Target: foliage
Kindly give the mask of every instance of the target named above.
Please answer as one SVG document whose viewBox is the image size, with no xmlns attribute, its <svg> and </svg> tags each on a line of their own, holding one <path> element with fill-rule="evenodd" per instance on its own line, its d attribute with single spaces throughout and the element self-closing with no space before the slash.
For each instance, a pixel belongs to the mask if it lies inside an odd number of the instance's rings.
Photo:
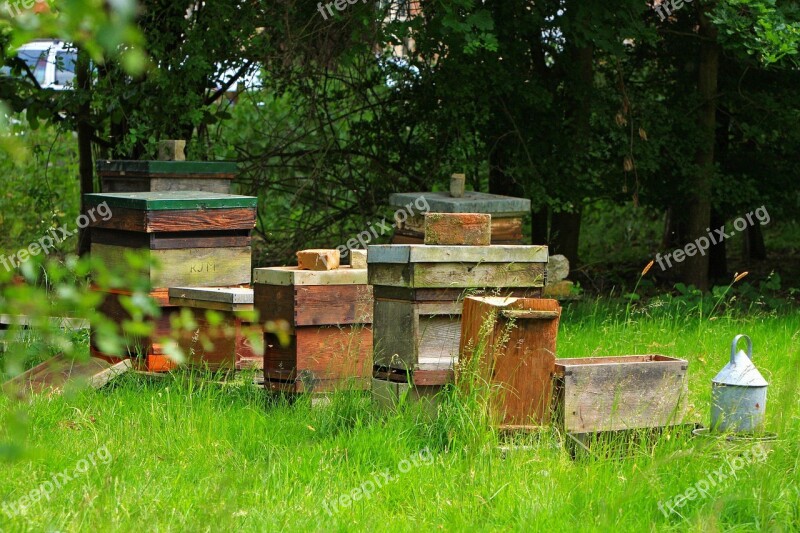
<svg viewBox="0 0 800 533">
<path fill-rule="evenodd" d="M 0 252 L 8 255 L 46 235 L 49 231 L 62 226 L 74 231 L 79 210 L 79 184 L 77 178 L 77 156 L 72 136 L 53 127 L 29 128 L 23 124 L 12 125 L 12 131 L 28 155 L 19 161 L 10 153 L 0 151 L 0 190 L 4 191 L 0 199 L 0 226 L 4 231 L 0 232 Z M 75 249 L 75 238 L 71 237 L 56 244 L 59 250 L 63 252 Z"/>
</svg>

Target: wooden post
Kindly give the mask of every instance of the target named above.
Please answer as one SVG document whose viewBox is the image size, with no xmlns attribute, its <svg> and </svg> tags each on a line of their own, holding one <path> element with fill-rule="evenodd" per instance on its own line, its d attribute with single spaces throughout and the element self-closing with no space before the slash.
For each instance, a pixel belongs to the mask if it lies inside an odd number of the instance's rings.
<svg viewBox="0 0 800 533">
<path fill-rule="evenodd" d="M 158 160 L 165 161 L 186 161 L 186 156 L 185 154 L 186 140 L 165 140 L 158 142 Z"/>
<path fill-rule="evenodd" d="M 452 174 L 450 182 L 450 195 L 455 198 L 463 198 L 465 191 L 465 181 L 466 179 L 465 174 Z"/>
</svg>

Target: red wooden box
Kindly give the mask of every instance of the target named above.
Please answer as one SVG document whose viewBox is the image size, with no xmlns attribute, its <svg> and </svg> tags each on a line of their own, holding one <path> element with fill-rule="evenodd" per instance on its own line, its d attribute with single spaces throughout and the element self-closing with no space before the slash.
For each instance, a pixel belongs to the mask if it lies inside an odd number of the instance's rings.
<svg viewBox="0 0 800 533">
<path fill-rule="evenodd" d="M 372 289 L 367 283 L 366 269 L 354 269 L 347 267 L 329 271 L 302 271 L 294 267 L 263 268 L 254 270 L 254 303 L 262 321 L 286 325 L 290 333 L 288 344 L 282 345 L 278 336 L 272 333 L 265 333 L 264 370 L 266 386 L 271 389 L 293 392 L 328 391 L 340 388 L 369 389 L 372 370 Z"/>
</svg>

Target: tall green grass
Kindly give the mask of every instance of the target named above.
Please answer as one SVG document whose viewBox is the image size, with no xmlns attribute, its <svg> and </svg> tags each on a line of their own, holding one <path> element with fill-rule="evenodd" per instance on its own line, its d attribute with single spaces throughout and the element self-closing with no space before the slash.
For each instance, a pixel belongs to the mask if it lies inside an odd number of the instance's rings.
<svg viewBox="0 0 800 533">
<path fill-rule="evenodd" d="M 328 405 L 314 407 L 307 396 L 293 401 L 273 397 L 244 383 L 224 386 L 179 375 L 156 381 L 128 374 L 101 391 L 82 391 L 70 396 L 40 397 L 25 405 L 0 398 L 0 502 L 15 502 L 45 481 L 105 446 L 113 458 L 109 464 L 100 464 L 53 493 L 50 500 L 32 504 L 26 515 L 10 519 L 0 510 L 0 531 L 73 531 L 364 530 L 415 531 L 437 529 L 452 531 L 476 530 L 629 531 L 656 530 L 800 530 L 800 485 L 798 473 L 800 425 L 798 406 L 800 314 L 795 310 L 769 314 L 728 312 L 711 320 L 680 304 L 637 305 L 627 314 L 625 305 L 589 301 L 564 308 L 558 342 L 558 357 L 572 357 L 659 353 L 688 359 L 690 391 L 688 420 L 709 424 L 711 378 L 727 362 L 731 338 L 745 332 L 754 340 L 754 361 L 770 383 L 767 417 L 768 429 L 778 434 L 763 461 L 742 459 L 752 446 L 695 438 L 675 432 L 634 442 L 622 458 L 601 447 L 599 453 L 571 458 L 568 441 L 555 427 L 509 439 L 492 431 L 461 392 L 449 391 L 436 421 L 409 405 L 395 414 L 378 411 L 364 392 L 335 394 Z M 733 476 L 671 512 L 664 505 L 731 462 L 744 464 Z M 329 506 L 383 472 L 393 478 L 383 486 L 349 505 Z M 434 461 L 407 468 L 403 461 L 428 448 Z"/>
</svg>

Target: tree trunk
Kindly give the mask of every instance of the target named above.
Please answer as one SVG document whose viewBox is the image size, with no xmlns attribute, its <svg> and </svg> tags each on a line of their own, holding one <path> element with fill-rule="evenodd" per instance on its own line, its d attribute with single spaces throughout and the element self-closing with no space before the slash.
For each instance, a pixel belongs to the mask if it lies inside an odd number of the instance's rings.
<svg viewBox="0 0 800 533">
<path fill-rule="evenodd" d="M 753 225 L 746 228 L 744 236 L 743 258 L 747 264 L 752 260 L 766 260 L 766 251 L 762 232 L 759 225 Z"/>
<path fill-rule="evenodd" d="M 77 116 L 77 133 L 81 203 L 81 213 L 85 215 L 87 211 L 84 198 L 85 194 L 94 192 L 94 183 L 92 145 L 93 128 L 91 122 L 91 82 L 90 61 L 88 53 L 84 49 L 79 49 L 76 65 L 76 81 L 80 91 L 85 95 L 79 109 Z M 84 256 L 89 254 L 91 245 L 90 228 L 79 228 L 78 239 L 78 255 Z"/>
<path fill-rule="evenodd" d="M 561 254 L 567 257 L 571 265 L 578 265 L 578 259 L 579 238 L 582 212 L 579 211 L 574 213 L 562 212 L 552 214 L 550 241 L 551 245 L 550 254 Z"/>
<path fill-rule="evenodd" d="M 666 211 L 664 233 L 662 237 L 662 247 L 666 252 L 670 252 L 676 248 L 682 246 L 686 241 L 686 225 L 684 217 L 681 216 L 681 210 L 671 205 Z"/>
<path fill-rule="evenodd" d="M 698 92 L 702 101 L 698 113 L 697 122 L 699 134 L 699 140 L 694 159 L 696 167 L 696 173 L 687 207 L 687 242 L 691 242 L 702 236 L 707 236 L 707 230 L 711 224 L 711 195 L 714 170 L 714 159 L 716 139 L 716 99 L 719 65 L 719 50 L 716 40 L 716 29 L 702 8 L 699 13 L 699 22 L 701 43 L 698 70 Z M 682 274 L 685 283 L 693 285 L 702 290 L 709 289 L 709 256 L 696 253 L 686 257 Z"/>
<path fill-rule="evenodd" d="M 549 242 L 548 235 L 548 208 L 544 206 L 538 210 L 531 210 L 531 244 L 536 245 L 541 245 Z"/>
<path fill-rule="evenodd" d="M 727 255 L 726 242 L 724 240 L 715 245 L 711 245 L 708 251 L 709 259 L 709 276 L 711 280 L 727 282 L 728 280 Z M 725 223 L 725 218 L 716 211 L 712 209 L 711 216 L 711 228 L 718 228 Z"/>
</svg>

